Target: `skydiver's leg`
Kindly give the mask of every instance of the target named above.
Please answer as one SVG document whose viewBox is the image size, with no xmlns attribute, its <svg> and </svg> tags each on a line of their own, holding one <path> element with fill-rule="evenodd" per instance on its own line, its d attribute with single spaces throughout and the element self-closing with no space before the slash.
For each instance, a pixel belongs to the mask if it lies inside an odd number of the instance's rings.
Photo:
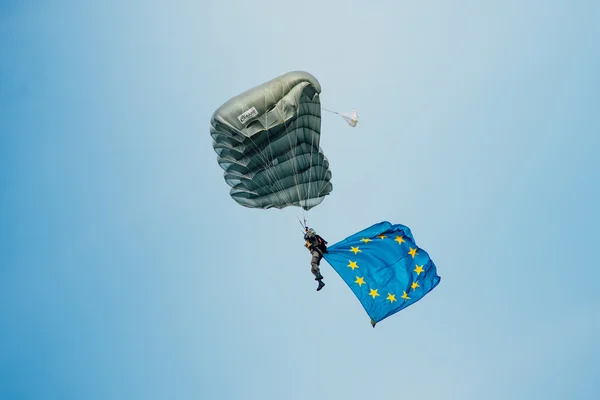
<svg viewBox="0 0 600 400">
<path fill-rule="evenodd" d="M 325 285 L 326 284 L 322 282 L 323 276 L 321 275 L 319 265 L 322 258 L 322 253 L 316 250 L 312 252 L 313 256 L 311 262 L 311 271 L 315 276 L 315 280 L 318 280 L 319 284 L 318 283 L 317 291 L 320 291 Z"/>
<path fill-rule="evenodd" d="M 320 270 L 319 266 L 320 260 L 319 254 L 316 250 L 311 253 L 312 254 L 311 265 L 311 271 L 315 277 L 315 280 L 323 279 L 322 278 L 320 274 Z"/>
<path fill-rule="evenodd" d="M 319 276 L 319 280 L 323 279 L 323 276 L 321 275 L 320 268 L 320 261 L 321 261 L 323 257 L 323 254 L 320 250 L 318 253 L 318 258 L 317 265 L 319 266 L 319 270 L 318 272 Z"/>
</svg>

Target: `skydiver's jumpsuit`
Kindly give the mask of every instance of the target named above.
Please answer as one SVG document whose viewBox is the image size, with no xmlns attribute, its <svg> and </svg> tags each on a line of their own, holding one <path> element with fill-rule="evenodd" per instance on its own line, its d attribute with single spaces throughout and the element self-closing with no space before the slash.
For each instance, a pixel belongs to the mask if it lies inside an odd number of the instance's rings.
<svg viewBox="0 0 600 400">
<path fill-rule="evenodd" d="M 319 266 L 320 262 L 323 257 L 323 253 L 318 247 L 318 240 L 313 232 L 310 231 L 305 234 L 304 239 L 310 244 L 308 248 L 312 256 L 311 263 L 311 271 L 315 277 L 315 280 L 320 280 L 324 277 L 321 275 Z"/>
</svg>

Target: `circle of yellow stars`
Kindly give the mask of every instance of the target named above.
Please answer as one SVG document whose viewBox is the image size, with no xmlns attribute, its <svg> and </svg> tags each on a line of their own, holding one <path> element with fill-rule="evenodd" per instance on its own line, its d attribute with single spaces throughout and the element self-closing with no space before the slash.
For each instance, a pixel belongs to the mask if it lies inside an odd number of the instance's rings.
<svg viewBox="0 0 600 400">
<path fill-rule="evenodd" d="M 360 268 L 357 262 L 349 260 L 347 267 L 351 268 L 353 271 Z M 369 288 L 369 295 L 374 299 L 379 296 L 378 289 Z M 385 298 L 391 303 L 397 301 L 396 294 L 390 293 L 388 291 L 388 296 Z M 356 275 L 356 280 L 353 282 L 359 285 L 359 287 L 366 283 L 363 277 Z M 418 248 L 409 247 L 408 253 L 414 259 L 418 252 Z M 415 268 L 413 271 L 419 276 L 424 270 L 422 265 L 415 264 Z M 400 235 L 396 235 L 394 239 L 400 245 L 405 242 L 404 237 Z M 411 290 L 414 291 L 421 286 L 419 284 L 418 280 L 413 281 L 411 285 Z M 358 246 L 351 246 L 350 251 L 355 255 L 360 252 L 362 252 Z M 404 301 L 410 300 L 408 293 L 405 290 L 401 296 Z M 360 241 L 366 244 L 374 240 L 368 238 L 362 238 Z M 382 234 L 376 237 L 382 240 L 384 240 L 388 237 Z"/>
</svg>

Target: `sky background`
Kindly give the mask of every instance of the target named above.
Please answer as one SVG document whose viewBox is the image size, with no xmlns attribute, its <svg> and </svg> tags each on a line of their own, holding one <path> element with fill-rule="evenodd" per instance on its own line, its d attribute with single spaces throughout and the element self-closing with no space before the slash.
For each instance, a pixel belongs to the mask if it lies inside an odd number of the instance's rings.
<svg viewBox="0 0 600 400">
<path fill-rule="evenodd" d="M 313 1 L 71 1 L 0 0 L 0 398 L 9 400 L 204 399 L 600 399 L 600 267 L 597 259 L 600 192 L 600 3 L 596 1 Z M 301 209 L 257 210 L 240 207 L 230 197 L 210 141 L 209 123 L 212 112 L 230 97 L 291 70 L 307 70 L 320 80 L 324 108 L 360 112 L 360 124 L 353 129 L 335 114 L 323 114 L 321 144 L 332 166 L 334 190 L 320 206 L 306 213 L 309 224 L 332 243 L 379 221 L 406 224 L 436 264 L 442 283 L 421 301 L 372 327 L 360 303 L 326 261 L 321 264 L 327 287 L 317 293 L 298 221 Z"/>
</svg>

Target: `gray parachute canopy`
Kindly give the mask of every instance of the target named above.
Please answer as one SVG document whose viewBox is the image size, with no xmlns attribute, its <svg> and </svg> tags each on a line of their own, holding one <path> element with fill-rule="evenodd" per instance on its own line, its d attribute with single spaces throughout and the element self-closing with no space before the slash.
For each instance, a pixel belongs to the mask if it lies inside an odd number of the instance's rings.
<svg viewBox="0 0 600 400">
<path fill-rule="evenodd" d="M 229 100 L 215 111 L 211 119 L 210 133 L 213 139 L 213 147 L 217 155 L 217 162 L 224 171 L 224 179 L 231 188 L 230 195 L 240 205 L 251 208 L 282 208 L 296 206 L 308 210 L 320 204 L 333 189 L 328 161 L 320 147 L 321 113 L 320 95 L 321 87 L 316 78 L 307 72 L 293 71 L 251 89 Z"/>
</svg>

